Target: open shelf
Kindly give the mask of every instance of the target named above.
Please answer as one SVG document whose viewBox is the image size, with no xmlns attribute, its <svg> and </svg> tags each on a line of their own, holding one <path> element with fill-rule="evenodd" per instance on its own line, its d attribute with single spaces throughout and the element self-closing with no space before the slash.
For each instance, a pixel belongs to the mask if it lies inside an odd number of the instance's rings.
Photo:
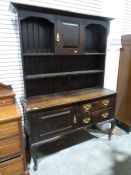
<svg viewBox="0 0 131 175">
<path fill-rule="evenodd" d="M 107 31 L 105 27 L 99 24 L 92 24 L 94 23 L 91 24 L 86 26 L 85 29 L 85 52 L 90 53 L 92 53 L 96 54 L 105 52 L 106 44 Z"/>
<path fill-rule="evenodd" d="M 103 70 L 88 70 L 84 71 L 79 71 L 65 72 L 54 73 L 42 74 L 32 75 L 28 75 L 24 78 L 28 79 L 26 80 L 30 79 L 45 78 L 53 77 L 66 76 L 71 75 L 86 74 L 90 74 L 103 73 Z"/>
<path fill-rule="evenodd" d="M 45 53 L 54 53 L 55 48 L 54 37 L 54 24 L 48 20 L 44 18 L 40 17 L 31 17 L 33 16 L 26 18 L 22 20 L 21 21 L 22 36 L 23 50 L 24 55 L 28 55 L 29 56 L 31 54 L 36 55 L 37 52 L 38 54 Z"/>
<path fill-rule="evenodd" d="M 45 77 L 46 77 L 46 74 L 50 76 L 52 76 L 52 73 L 54 76 L 67 75 L 78 74 L 97 73 L 102 72 L 100 71 L 104 70 L 104 64 L 105 56 L 103 55 L 85 55 L 77 56 L 79 55 L 72 56 L 70 55 L 66 56 L 52 55 L 48 55 L 46 56 L 30 56 L 24 57 L 24 64 L 25 72 L 25 76 L 32 75 L 41 75 Z M 26 78 L 28 78 L 27 76 Z M 94 72 L 95 71 L 97 72 Z"/>
<path fill-rule="evenodd" d="M 50 55 L 54 55 L 56 53 L 23 53 L 23 56 L 43 56 Z"/>
<path fill-rule="evenodd" d="M 94 52 L 85 52 L 84 55 L 106 55 L 106 53 L 102 53 Z"/>
<path fill-rule="evenodd" d="M 86 88 L 95 87 L 97 86 L 100 87 L 103 85 L 103 73 L 93 73 L 91 74 L 77 74 L 77 76 L 72 75 L 64 76 L 60 76 L 44 78 L 39 78 L 27 79 L 25 80 L 27 88 L 26 89 L 27 97 L 35 96 L 44 94 L 48 94 L 57 92 L 61 92 L 73 90 Z"/>
</svg>

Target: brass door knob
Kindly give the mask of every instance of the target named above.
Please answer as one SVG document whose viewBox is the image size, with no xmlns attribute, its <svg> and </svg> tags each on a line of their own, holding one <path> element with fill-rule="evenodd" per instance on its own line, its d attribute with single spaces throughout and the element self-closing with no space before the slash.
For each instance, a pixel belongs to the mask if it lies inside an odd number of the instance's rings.
<svg viewBox="0 0 131 175">
<path fill-rule="evenodd" d="M 103 118 L 107 118 L 109 116 L 109 112 L 104 112 L 102 115 Z"/>
<path fill-rule="evenodd" d="M 90 123 L 91 119 L 90 117 L 87 117 L 83 119 L 83 123 L 87 124 Z"/>
<path fill-rule="evenodd" d="M 102 101 L 102 104 L 105 106 L 109 105 L 110 101 L 107 99 L 106 99 Z"/>
<path fill-rule="evenodd" d="M 90 103 L 88 104 L 83 105 L 83 107 L 85 111 L 86 112 L 91 109 L 92 105 Z"/>
</svg>

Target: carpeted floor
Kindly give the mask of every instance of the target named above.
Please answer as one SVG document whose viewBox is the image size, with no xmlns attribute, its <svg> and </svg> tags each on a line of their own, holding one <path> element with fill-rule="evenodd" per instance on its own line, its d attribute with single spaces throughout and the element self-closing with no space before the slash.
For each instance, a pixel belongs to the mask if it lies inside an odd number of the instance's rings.
<svg viewBox="0 0 131 175">
<path fill-rule="evenodd" d="M 44 146 L 39 149 L 38 170 L 34 173 L 32 166 L 33 165 L 31 162 L 30 169 L 30 174 L 33 175 L 131 175 L 131 133 L 128 134 L 119 129 L 118 128 L 118 132 L 113 136 L 111 141 L 108 141 L 107 134 L 102 134 L 90 132 L 89 135 L 86 131 L 82 131 L 58 141 Z"/>
</svg>

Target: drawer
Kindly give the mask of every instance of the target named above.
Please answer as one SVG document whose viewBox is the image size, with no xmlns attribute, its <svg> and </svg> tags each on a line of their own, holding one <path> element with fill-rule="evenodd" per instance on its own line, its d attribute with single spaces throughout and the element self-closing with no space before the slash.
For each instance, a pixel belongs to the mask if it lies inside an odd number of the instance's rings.
<svg viewBox="0 0 131 175">
<path fill-rule="evenodd" d="M 21 156 L 16 158 L 15 158 L 11 160 L 3 162 L 4 163 L 0 163 L 0 175 L 24 175 L 24 166 L 23 157 Z"/>
<path fill-rule="evenodd" d="M 8 159 L 13 157 L 14 156 L 18 156 L 18 153 L 19 155 L 22 151 L 22 147 L 21 144 L 20 137 L 13 137 L 0 141 L 0 161 L 2 161 L 8 158 Z"/>
<path fill-rule="evenodd" d="M 115 102 L 115 97 L 108 97 L 100 100 L 97 100 L 95 101 L 82 104 L 81 109 L 82 107 L 83 112 L 87 113 L 85 112 L 91 112 L 106 108 L 113 107 Z"/>
<path fill-rule="evenodd" d="M 113 112 L 113 108 L 109 108 L 107 109 L 101 110 L 94 112 L 89 113 L 85 113 L 85 114 L 81 116 L 81 125 L 95 124 L 109 119 L 114 117 L 113 114 L 114 110 Z"/>
<path fill-rule="evenodd" d="M 97 123 L 108 120 L 114 117 L 114 112 L 113 108 L 109 108 L 107 109 L 101 110 L 94 112 L 93 111 L 90 115 L 93 121 L 93 123 Z"/>
<path fill-rule="evenodd" d="M 0 99 L 0 106 L 8 105 L 11 104 L 15 103 L 15 99 L 13 98 L 9 98 L 5 99 Z"/>
<path fill-rule="evenodd" d="M 19 133 L 19 122 L 18 121 L 14 121 L 16 122 L 12 122 L 3 124 L 0 125 L 0 140 L 4 138 L 9 137 L 14 135 L 18 135 Z"/>
</svg>

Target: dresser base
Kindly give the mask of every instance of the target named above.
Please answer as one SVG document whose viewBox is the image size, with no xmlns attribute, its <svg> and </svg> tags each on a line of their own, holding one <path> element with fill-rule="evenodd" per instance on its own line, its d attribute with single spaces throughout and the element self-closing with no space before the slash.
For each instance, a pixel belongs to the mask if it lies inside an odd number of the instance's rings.
<svg viewBox="0 0 131 175">
<path fill-rule="evenodd" d="M 63 138 L 65 136 L 74 132 L 78 132 L 76 131 L 86 129 L 88 132 L 88 128 L 92 125 L 88 126 L 87 126 L 75 129 L 62 135 L 52 138 L 48 139 L 49 140 L 45 140 L 35 143 L 29 143 L 29 139 L 27 142 L 29 146 L 30 144 L 30 147 L 28 151 L 30 152 L 30 159 L 31 161 L 31 157 L 32 157 L 34 165 L 33 168 L 34 171 L 36 171 L 38 167 L 37 158 L 37 156 L 38 148 L 43 145 L 50 142 Z M 108 135 L 108 139 L 111 140 L 111 136 L 113 135 L 113 132 L 112 132 L 116 125 L 116 123 L 115 119 L 110 119 L 110 120 L 102 122 L 100 123 L 104 123 L 103 124 L 108 122 L 111 123 L 111 127 L 108 131 L 107 133 Z M 91 130 L 97 132 L 105 133 L 105 132 L 98 130 L 100 131 L 96 130 Z M 26 137 L 29 138 L 28 134 L 26 132 Z M 29 173 L 25 174 L 25 175 L 29 175 L 27 174 Z"/>
</svg>

